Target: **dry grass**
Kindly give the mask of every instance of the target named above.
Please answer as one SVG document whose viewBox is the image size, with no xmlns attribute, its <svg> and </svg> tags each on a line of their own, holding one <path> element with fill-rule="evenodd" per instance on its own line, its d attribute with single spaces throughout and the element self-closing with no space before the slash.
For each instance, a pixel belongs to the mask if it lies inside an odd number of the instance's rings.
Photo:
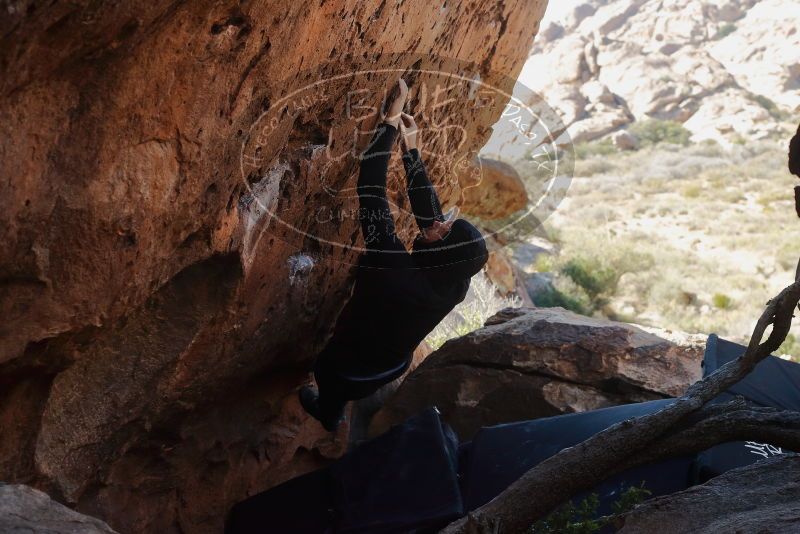
<svg viewBox="0 0 800 534">
<path fill-rule="evenodd" d="M 483 272 L 480 272 L 471 279 L 470 288 L 464 301 L 454 308 L 427 337 L 425 341 L 430 346 L 432 350 L 436 350 L 448 340 L 465 335 L 483 326 L 486 320 L 500 310 L 507 307 L 520 307 L 521 301 L 516 297 L 502 297 L 498 295 L 497 289 Z"/>
<path fill-rule="evenodd" d="M 792 280 L 800 246 L 797 237 L 800 223 L 794 214 L 792 192 L 796 180 L 786 171 L 786 150 L 782 143 L 763 141 L 725 149 L 713 143 L 685 146 L 658 144 L 628 153 L 607 153 L 605 145 L 596 151 L 582 146 L 574 180 L 565 202 L 544 226 L 559 235 L 560 253 L 547 267 L 556 274 L 555 283 L 559 290 L 587 306 L 589 312 L 666 328 L 716 334 L 741 341 L 748 336 L 767 299 Z M 610 281 L 598 295 L 589 295 L 579 280 L 580 276 Z M 565 267 L 576 260 L 590 273 L 574 276 Z M 800 343 L 791 343 L 785 349 L 800 357 Z"/>
</svg>

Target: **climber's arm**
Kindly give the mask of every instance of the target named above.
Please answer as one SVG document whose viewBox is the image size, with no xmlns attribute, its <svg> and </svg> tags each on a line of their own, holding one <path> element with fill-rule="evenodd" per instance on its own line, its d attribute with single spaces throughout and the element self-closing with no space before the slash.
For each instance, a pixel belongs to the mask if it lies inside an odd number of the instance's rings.
<svg viewBox="0 0 800 534">
<path fill-rule="evenodd" d="M 401 131 L 403 137 L 401 145 L 404 153 L 402 159 L 407 179 L 407 190 L 411 207 L 418 225 L 421 231 L 433 225 L 435 220 L 443 222 L 444 218 L 439 200 L 435 189 L 428 176 L 417 145 L 417 127 L 413 117 L 403 112 Z"/>
<path fill-rule="evenodd" d="M 360 170 L 357 188 L 359 199 L 359 217 L 366 247 L 369 253 L 381 252 L 381 263 L 394 264 L 394 256 L 407 255 L 407 250 L 396 234 L 394 222 L 386 194 L 386 179 L 391 150 L 398 133 L 397 128 L 390 124 L 381 123 L 365 152 L 361 156 Z"/>
<path fill-rule="evenodd" d="M 407 178 L 407 190 L 411 207 L 420 230 L 430 227 L 437 220 L 443 222 L 445 218 L 435 189 L 428 176 L 418 149 L 414 148 L 404 154 L 402 158 Z"/>
</svg>

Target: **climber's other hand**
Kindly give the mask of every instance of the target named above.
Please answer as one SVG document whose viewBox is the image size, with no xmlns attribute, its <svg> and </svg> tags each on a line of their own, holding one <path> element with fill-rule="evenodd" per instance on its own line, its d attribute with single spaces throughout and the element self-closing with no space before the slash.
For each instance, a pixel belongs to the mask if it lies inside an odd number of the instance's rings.
<svg viewBox="0 0 800 534">
<path fill-rule="evenodd" d="M 403 78 L 399 78 L 394 84 L 389 92 L 387 97 L 383 122 L 391 125 L 397 128 L 401 119 L 401 114 L 405 104 L 408 94 L 408 87 Z"/>
<path fill-rule="evenodd" d="M 417 149 L 417 138 L 418 128 L 413 116 L 404 112 L 401 113 L 400 132 L 401 136 L 400 141 L 403 152 L 407 152 L 413 149 Z"/>
<path fill-rule="evenodd" d="M 419 238 L 423 243 L 433 243 L 441 240 L 448 235 L 455 219 L 452 219 L 444 222 L 438 221 L 434 221 L 433 225 L 422 230 L 421 235 Z"/>
</svg>

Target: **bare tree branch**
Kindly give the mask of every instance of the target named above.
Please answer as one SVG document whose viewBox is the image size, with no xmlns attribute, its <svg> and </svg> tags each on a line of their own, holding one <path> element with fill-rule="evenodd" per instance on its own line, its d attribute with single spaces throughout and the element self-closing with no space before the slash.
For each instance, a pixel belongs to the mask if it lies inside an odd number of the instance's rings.
<svg viewBox="0 0 800 534">
<path fill-rule="evenodd" d="M 746 376 L 757 364 L 780 346 L 789 332 L 794 311 L 800 300 L 800 282 L 795 281 L 770 301 L 756 324 L 748 346 L 744 354 L 688 388 L 687 392 L 673 403 L 658 412 L 618 423 L 574 446 L 563 450 L 534 467 L 493 500 L 442 530 L 446 534 L 466 533 L 474 534 L 523 532 L 533 523 L 578 492 L 591 488 L 639 457 L 646 457 L 654 452 L 643 452 L 645 448 L 663 446 L 663 437 L 674 428 L 680 428 L 683 420 L 700 409 L 708 402 Z M 681 434 L 682 439 L 697 438 L 690 426 L 682 425 L 689 434 Z M 733 420 L 728 413 L 728 419 L 713 420 L 721 428 Z M 766 340 L 761 342 L 770 324 L 773 328 Z M 738 423 L 745 424 L 744 414 L 739 414 L 742 419 Z M 754 431 L 753 439 L 761 439 Z"/>
<path fill-rule="evenodd" d="M 719 444 L 733 441 L 758 440 L 791 450 L 800 450 L 800 413 L 792 410 L 778 410 L 773 408 L 749 406 L 741 398 L 725 404 L 703 408 L 691 416 L 692 422 L 687 425 L 678 425 L 660 437 L 657 442 L 626 459 L 616 467 L 611 475 L 639 465 L 658 461 L 672 457 L 700 452 Z"/>
</svg>

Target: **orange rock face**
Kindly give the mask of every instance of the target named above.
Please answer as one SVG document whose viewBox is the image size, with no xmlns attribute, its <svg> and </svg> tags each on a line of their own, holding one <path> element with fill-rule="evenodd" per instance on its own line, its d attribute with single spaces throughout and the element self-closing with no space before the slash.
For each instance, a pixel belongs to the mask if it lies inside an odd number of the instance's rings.
<svg viewBox="0 0 800 534">
<path fill-rule="evenodd" d="M 467 184 L 462 184 L 462 200 L 460 206 L 464 213 L 488 220 L 501 219 L 525 208 L 529 199 L 523 181 L 513 166 L 507 163 L 489 158 L 480 157 L 475 164 L 480 168 L 480 179 L 476 184 L 464 179 Z"/>
<path fill-rule="evenodd" d="M 353 90 L 364 91 L 364 101 L 376 106 L 389 80 L 408 68 L 412 88 L 433 87 L 438 75 L 420 71 L 457 68 L 461 77 L 501 86 L 519 73 L 544 10 L 545 0 L 492 3 L 463 0 L 445 4 L 422 2 L 233 2 L 55 3 L 46 6 L 22 0 L 9 3 L 0 22 L 0 395 L 0 481 L 29 483 L 124 532 L 218 532 L 230 504 L 342 454 L 345 439 L 327 436 L 297 406 L 295 394 L 348 295 L 357 251 L 340 244 L 357 244 L 361 237 L 353 218 L 320 217 L 320 206 L 337 216 L 352 209 L 357 161 L 344 149 L 364 147 L 352 132 L 368 123 L 353 114 Z M 460 126 L 461 138 L 443 135 L 426 138 L 427 145 L 457 161 L 473 156 L 486 140 L 504 102 L 465 107 L 466 85 L 420 120 L 422 127 L 445 115 Z M 366 66 L 386 69 L 340 80 L 288 104 L 293 91 Z M 458 195 L 458 188 L 434 173 L 445 197 Z M 411 104 L 430 106 L 432 92 L 417 92 Z M 410 218 L 402 216 L 399 228 L 410 228 Z"/>
</svg>

